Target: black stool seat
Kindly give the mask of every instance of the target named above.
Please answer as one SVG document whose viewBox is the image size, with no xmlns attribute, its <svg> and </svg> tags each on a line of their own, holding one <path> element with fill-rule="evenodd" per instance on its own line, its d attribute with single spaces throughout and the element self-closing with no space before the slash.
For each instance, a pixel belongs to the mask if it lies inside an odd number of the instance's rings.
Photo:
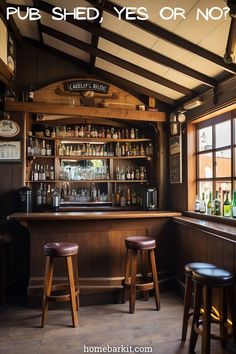
<svg viewBox="0 0 236 354">
<path fill-rule="evenodd" d="M 149 237 L 139 236 L 133 236 L 125 239 L 125 242 L 126 248 L 130 249 L 139 250 L 148 250 L 155 249 L 156 245 L 156 240 Z"/>
<path fill-rule="evenodd" d="M 44 255 L 48 256 L 57 257 L 62 257 L 74 255 L 78 254 L 78 244 L 74 243 L 66 242 L 56 242 L 52 243 L 48 243 L 43 246 Z"/>
<path fill-rule="evenodd" d="M 230 272 L 223 269 L 217 268 L 207 268 L 203 269 L 197 269 L 193 271 L 192 276 L 194 281 L 202 285 L 213 286 L 217 287 L 218 286 L 228 285 L 233 283 L 234 279 L 234 275 Z"/>
<path fill-rule="evenodd" d="M 185 275 L 192 275 L 192 272 L 195 270 L 205 268 L 216 268 L 216 266 L 210 263 L 200 262 L 192 262 L 185 265 Z"/>
</svg>

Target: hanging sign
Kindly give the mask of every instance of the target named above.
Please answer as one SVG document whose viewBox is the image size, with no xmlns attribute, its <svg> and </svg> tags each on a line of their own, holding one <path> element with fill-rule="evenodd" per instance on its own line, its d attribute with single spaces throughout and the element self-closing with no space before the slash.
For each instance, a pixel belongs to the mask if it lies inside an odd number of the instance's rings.
<svg viewBox="0 0 236 354">
<path fill-rule="evenodd" d="M 6 120 L 0 120 L 0 136 L 3 137 L 13 137 L 17 135 L 20 131 L 20 127 L 19 124 L 14 121 L 9 119 L 4 119 Z"/>
<path fill-rule="evenodd" d="M 102 82 L 90 80 L 74 80 L 72 81 L 68 81 L 64 82 L 64 89 L 67 91 L 73 92 L 86 91 L 93 91 L 98 93 L 107 94 L 109 90 L 110 85 L 107 84 Z"/>
</svg>

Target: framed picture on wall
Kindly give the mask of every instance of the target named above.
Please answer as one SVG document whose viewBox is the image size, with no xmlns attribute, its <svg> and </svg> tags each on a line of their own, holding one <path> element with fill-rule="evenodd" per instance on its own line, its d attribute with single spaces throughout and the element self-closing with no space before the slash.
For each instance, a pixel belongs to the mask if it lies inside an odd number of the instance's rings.
<svg viewBox="0 0 236 354">
<path fill-rule="evenodd" d="M 10 141 L 2 140 L 0 142 L 0 162 L 21 162 L 21 141 L 14 141 L 8 140 Z"/>
<path fill-rule="evenodd" d="M 182 183 L 182 148 L 181 135 L 177 135 L 175 136 L 171 136 L 169 139 L 169 149 L 170 169 L 170 184 L 175 184 Z"/>
<path fill-rule="evenodd" d="M 7 66 L 7 55 L 8 37 L 7 28 L 5 24 L 1 18 L 0 19 L 0 58 Z"/>
</svg>

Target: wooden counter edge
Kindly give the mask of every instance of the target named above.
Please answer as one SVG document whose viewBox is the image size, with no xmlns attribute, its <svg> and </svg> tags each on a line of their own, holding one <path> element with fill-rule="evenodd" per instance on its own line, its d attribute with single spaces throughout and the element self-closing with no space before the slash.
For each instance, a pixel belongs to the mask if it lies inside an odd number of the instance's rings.
<svg viewBox="0 0 236 354">
<path fill-rule="evenodd" d="M 8 216 L 8 220 L 28 221 L 33 220 L 43 220 L 47 221 L 52 220 L 87 220 L 110 219 L 127 219 L 154 218 L 171 217 L 175 217 L 183 215 L 178 212 L 170 212 L 166 211 L 154 212 L 143 211 L 129 212 L 115 212 L 109 211 L 111 212 L 60 212 L 56 213 L 56 212 L 41 213 L 37 212 L 33 213 L 15 213 Z"/>
<path fill-rule="evenodd" d="M 212 235 L 213 236 L 221 238 L 221 239 L 233 241 L 236 245 L 236 226 L 231 226 L 223 224 L 224 223 L 220 224 L 219 222 L 203 220 L 190 217 L 186 216 L 175 216 L 174 218 L 173 216 L 173 221 L 181 225 L 190 227 L 196 230 L 200 230 L 207 233 Z"/>
</svg>

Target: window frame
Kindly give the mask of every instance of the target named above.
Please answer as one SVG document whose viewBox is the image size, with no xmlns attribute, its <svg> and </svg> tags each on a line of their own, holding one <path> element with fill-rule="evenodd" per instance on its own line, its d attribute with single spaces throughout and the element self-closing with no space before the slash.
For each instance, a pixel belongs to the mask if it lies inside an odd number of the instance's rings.
<svg viewBox="0 0 236 354">
<path fill-rule="evenodd" d="M 196 160 L 196 194 L 200 195 L 200 182 L 212 182 L 212 190 L 214 196 L 216 192 L 216 182 L 229 181 L 231 184 L 231 194 L 236 188 L 236 135 L 236 111 L 234 110 L 229 112 L 196 124 L 196 131 L 195 142 Z M 216 177 L 216 153 L 219 151 L 223 151 L 226 150 L 230 150 L 231 154 L 231 176 L 227 177 Z M 222 123 L 229 120 L 230 121 L 231 133 L 231 144 L 226 146 L 216 148 L 216 124 Z M 199 156 L 207 153 L 212 153 L 212 178 L 199 178 Z M 199 130 L 208 127 L 212 125 L 212 149 L 198 151 L 199 143 Z"/>
</svg>

